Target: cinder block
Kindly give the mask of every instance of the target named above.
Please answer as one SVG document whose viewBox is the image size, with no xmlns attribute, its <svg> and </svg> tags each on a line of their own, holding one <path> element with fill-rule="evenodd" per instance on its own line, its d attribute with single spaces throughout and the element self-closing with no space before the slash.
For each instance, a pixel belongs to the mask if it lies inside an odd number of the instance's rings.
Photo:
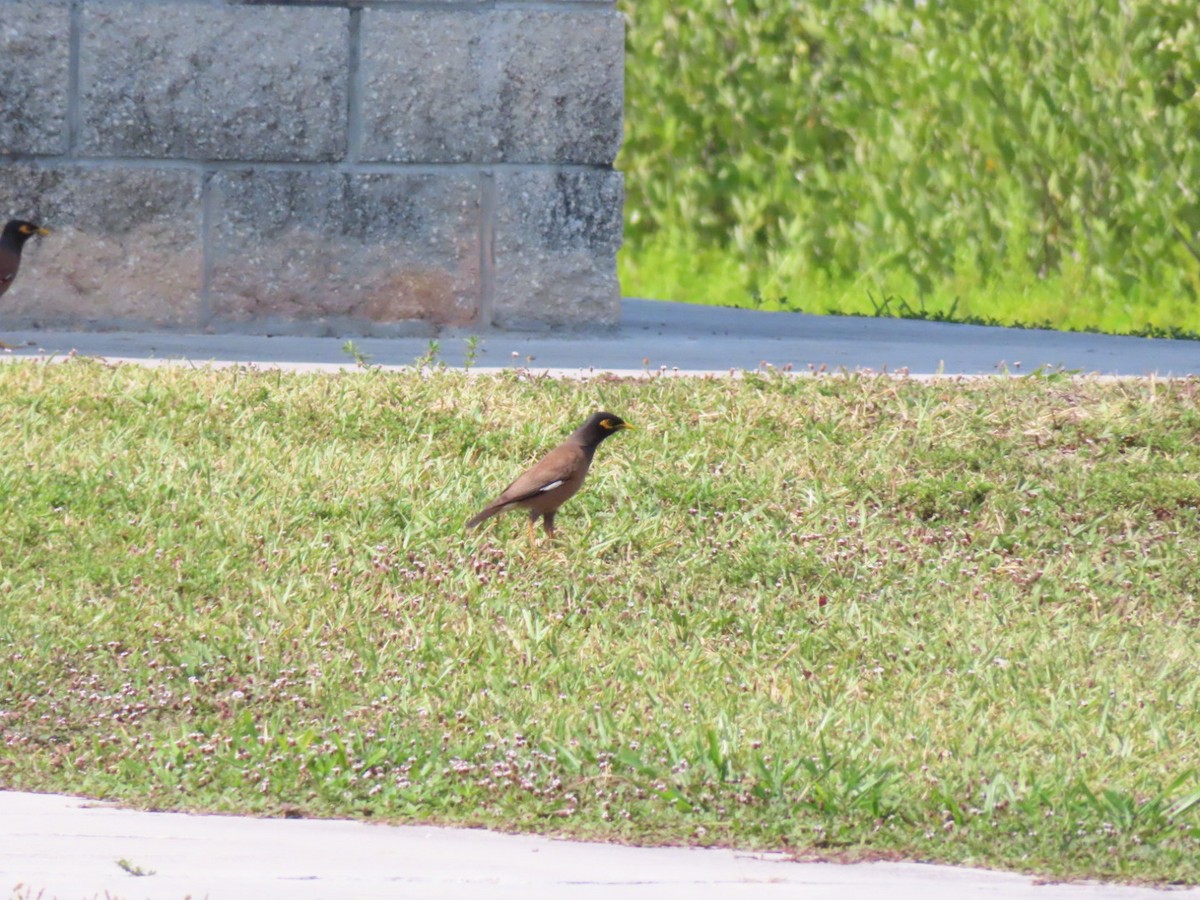
<svg viewBox="0 0 1200 900">
<path fill-rule="evenodd" d="M 49 154 L 65 151 L 67 142 L 66 129 L 69 52 L 69 4 L 64 0 L 0 0 L 0 154 Z"/>
<path fill-rule="evenodd" d="M 37 221 L 54 230 L 50 236 L 37 238 L 26 245 L 20 275 L 0 303 L 0 315 L 6 325 L 175 327 L 199 324 L 203 258 L 200 236 L 200 173 L 171 169 L 143 168 L 97 168 L 71 165 L 49 168 L 21 164 L 0 167 L 0 207 Z"/>
<path fill-rule="evenodd" d="M 559 10 L 482 10 L 476 13 L 422 9 L 368 9 L 362 14 L 363 160 L 403 162 L 515 162 L 610 165 L 619 149 L 622 130 L 623 80 L 623 19 L 610 8 L 578 7 Z"/>
<path fill-rule="evenodd" d="M 430 10 L 381 11 L 365 9 L 361 32 L 362 110 L 363 132 L 361 159 L 371 161 L 424 162 L 455 162 L 492 160 L 496 157 L 486 85 L 490 56 L 488 27 L 492 15 Z"/>
<path fill-rule="evenodd" d="M 501 70 L 496 80 L 499 91 L 495 113 L 495 134 L 502 161 L 597 165 L 612 165 L 622 140 L 624 52 L 624 19 L 614 10 L 564 7 L 561 11 L 512 10 L 499 14 Z"/>
<path fill-rule="evenodd" d="M 389 326 L 413 320 L 444 324 L 467 324 L 478 316 L 480 295 L 480 193 L 477 178 L 456 175 L 394 174 L 242 170 L 217 173 L 213 179 L 210 298 L 214 327 L 244 323 L 309 323 L 309 329 L 389 333 Z"/>
<path fill-rule="evenodd" d="M 616 255 L 622 240 L 623 179 L 620 173 L 609 170 L 570 172 L 501 172 L 496 175 L 496 220 L 494 236 L 494 262 L 493 323 L 502 328 L 615 325 L 619 314 L 619 284 L 616 272 Z"/>
<path fill-rule="evenodd" d="M 209 4 L 150 4 L 131 2 L 85 3 L 81 42 L 81 105 L 83 150 L 91 155 L 231 160 L 335 160 L 345 156 L 349 51 L 347 8 L 226 7 Z"/>
</svg>

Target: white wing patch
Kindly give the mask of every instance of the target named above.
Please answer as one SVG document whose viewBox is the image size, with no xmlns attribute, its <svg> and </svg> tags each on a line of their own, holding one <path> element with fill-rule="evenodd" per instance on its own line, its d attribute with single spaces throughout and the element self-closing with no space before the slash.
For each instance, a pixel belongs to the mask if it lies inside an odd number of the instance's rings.
<svg viewBox="0 0 1200 900">
<path fill-rule="evenodd" d="M 536 493 L 543 493 L 551 490 L 563 484 L 563 480 L 559 479 L 543 486 L 538 489 Z"/>
</svg>

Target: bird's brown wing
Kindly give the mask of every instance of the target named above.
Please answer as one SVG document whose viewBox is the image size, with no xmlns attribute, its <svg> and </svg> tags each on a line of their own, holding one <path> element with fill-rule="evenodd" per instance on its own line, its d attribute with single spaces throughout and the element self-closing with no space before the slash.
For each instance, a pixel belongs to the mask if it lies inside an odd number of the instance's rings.
<svg viewBox="0 0 1200 900">
<path fill-rule="evenodd" d="M 473 527 L 510 506 L 535 498 L 540 494 L 554 489 L 579 477 L 582 472 L 586 472 L 588 457 L 583 448 L 574 442 L 567 442 L 550 451 L 547 455 L 515 480 L 491 503 L 467 523 L 468 527 Z"/>
<path fill-rule="evenodd" d="M 564 443 L 550 452 L 541 460 L 511 483 L 502 493 L 495 503 L 505 505 L 525 500 L 575 478 L 586 465 L 586 456 L 581 447 L 574 443 Z"/>
<path fill-rule="evenodd" d="M 4 294 L 14 279 L 19 267 L 20 256 L 6 247 L 0 247 L 0 297 Z"/>
</svg>

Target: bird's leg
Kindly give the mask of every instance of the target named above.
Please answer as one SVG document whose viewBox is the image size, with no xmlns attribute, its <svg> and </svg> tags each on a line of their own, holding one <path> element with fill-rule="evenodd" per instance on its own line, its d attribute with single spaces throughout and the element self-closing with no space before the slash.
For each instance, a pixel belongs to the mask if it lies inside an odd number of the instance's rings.
<svg viewBox="0 0 1200 900">
<path fill-rule="evenodd" d="M 543 519 L 543 525 L 547 535 L 552 541 L 555 536 L 554 520 L 555 512 L 546 513 Z"/>
<path fill-rule="evenodd" d="M 535 547 L 537 543 L 535 526 L 539 515 L 538 511 L 531 510 L 529 515 L 528 524 L 528 532 L 530 544 Z"/>
</svg>

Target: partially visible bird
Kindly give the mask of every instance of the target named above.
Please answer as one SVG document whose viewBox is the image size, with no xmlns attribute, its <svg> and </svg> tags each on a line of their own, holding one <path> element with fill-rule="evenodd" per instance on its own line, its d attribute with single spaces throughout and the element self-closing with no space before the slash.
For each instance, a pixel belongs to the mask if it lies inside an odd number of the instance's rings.
<svg viewBox="0 0 1200 900">
<path fill-rule="evenodd" d="M 0 237 L 0 297 L 5 293 L 15 278 L 20 266 L 22 250 L 27 240 L 35 235 L 50 235 L 50 230 L 25 220 L 13 219 L 6 224 Z"/>
<path fill-rule="evenodd" d="M 621 430 L 635 427 L 612 413 L 601 411 L 595 413 L 562 443 L 504 489 L 500 496 L 467 522 L 467 528 L 475 527 L 499 513 L 518 507 L 529 510 L 529 525 L 531 540 L 536 522 L 541 516 L 547 536 L 554 537 L 554 519 L 559 507 L 579 490 L 587 474 L 597 447 L 603 440 Z"/>
<path fill-rule="evenodd" d="M 27 240 L 35 235 L 50 235 L 49 230 L 31 222 L 15 219 L 6 224 L 0 237 L 0 296 L 4 295 L 14 280 L 20 266 L 22 250 Z M 0 348 L 14 350 L 13 346 L 0 341 Z"/>
</svg>

